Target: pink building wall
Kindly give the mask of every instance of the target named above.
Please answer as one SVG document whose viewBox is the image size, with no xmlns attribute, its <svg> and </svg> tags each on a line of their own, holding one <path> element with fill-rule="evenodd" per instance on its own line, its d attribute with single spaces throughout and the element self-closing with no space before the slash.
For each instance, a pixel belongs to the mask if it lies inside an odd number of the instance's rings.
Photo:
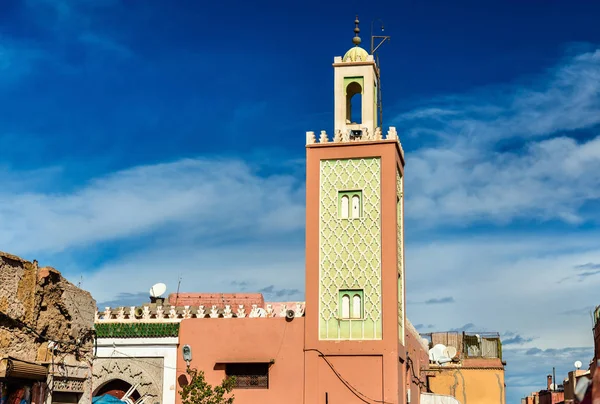
<svg viewBox="0 0 600 404">
<path fill-rule="evenodd" d="M 402 366 L 405 376 L 407 390 L 410 389 L 411 403 L 419 403 L 420 392 L 426 392 L 425 388 L 427 381 L 426 377 L 422 369 L 427 369 L 429 366 L 428 348 L 424 347 L 421 342 L 421 337 L 411 324 L 407 320 L 406 334 L 405 338 L 406 344 L 406 354 L 407 360 Z"/>
<path fill-rule="evenodd" d="M 227 319 L 221 318 L 189 319 L 181 321 L 179 336 L 180 344 L 189 344 L 192 349 L 191 367 L 205 372 L 207 382 L 218 385 L 225 377 L 225 362 L 241 363 L 246 362 L 268 362 L 273 359 L 274 363 L 269 367 L 269 389 L 234 389 L 235 404 L 256 403 L 282 403 L 299 404 L 303 403 L 303 369 L 304 357 L 303 346 L 304 318 L 300 317 L 287 322 L 285 318 L 237 318 Z M 181 390 L 181 383 L 185 378 L 186 365 L 180 349 L 178 353 L 177 372 L 177 391 Z M 176 403 L 181 403 L 181 397 L 177 392 Z"/>
<path fill-rule="evenodd" d="M 368 348 L 362 355 L 347 355 L 341 351 L 336 355 L 327 355 L 326 360 L 316 351 L 304 352 L 305 317 L 297 317 L 289 321 L 282 317 L 277 318 L 214 318 L 186 319 L 181 322 L 179 334 L 180 346 L 188 344 L 192 347 L 191 367 L 205 372 L 207 382 L 214 385 L 219 384 L 225 377 L 225 363 L 264 362 L 273 361 L 269 369 L 269 389 L 234 389 L 235 404 L 282 403 L 298 404 L 325 403 L 326 394 L 329 404 L 342 403 L 364 403 L 360 397 L 375 400 L 383 400 L 383 355 L 369 352 Z M 420 343 L 418 333 L 407 331 L 406 336 L 407 349 L 405 362 L 398 361 L 398 374 L 402 376 L 398 383 L 407 387 L 398 389 L 398 403 L 406 402 L 406 389 L 411 389 L 411 403 L 418 403 L 420 392 L 424 390 L 425 378 L 420 369 L 428 365 L 427 351 Z M 186 364 L 179 348 L 177 366 L 177 390 L 176 403 L 181 404 L 179 392 L 187 379 L 185 371 Z M 306 383 L 309 379 L 316 384 L 309 390 L 318 392 L 309 400 L 305 395 Z M 306 362 L 315 363 L 314 367 L 305 367 Z"/>
</svg>

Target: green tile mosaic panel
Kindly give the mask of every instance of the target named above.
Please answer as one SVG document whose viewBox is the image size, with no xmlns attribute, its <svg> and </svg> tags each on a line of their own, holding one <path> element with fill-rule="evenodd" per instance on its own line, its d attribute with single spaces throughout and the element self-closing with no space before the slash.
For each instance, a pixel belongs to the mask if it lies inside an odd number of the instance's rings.
<svg viewBox="0 0 600 404">
<path fill-rule="evenodd" d="M 179 332 L 179 323 L 134 323 L 96 323 L 95 328 L 96 334 L 98 338 L 143 338 L 166 337 L 177 337 Z"/>
<path fill-rule="evenodd" d="M 381 174 L 381 165 L 380 158 L 361 158 L 363 159 L 321 160 L 320 219 L 320 286 L 319 333 L 320 339 L 382 339 L 381 284 L 381 200 L 380 194 Z M 358 320 L 340 320 L 339 315 L 339 296 L 337 292 L 341 289 L 362 289 L 364 293 L 363 311 L 364 317 Z M 343 219 L 338 217 L 338 191 L 362 190 L 362 216 L 358 219 Z"/>
<path fill-rule="evenodd" d="M 403 258 L 404 258 L 402 249 L 403 247 L 403 235 L 402 231 L 403 227 L 403 221 L 402 208 L 403 204 L 402 183 L 403 179 L 399 171 L 397 171 L 396 181 L 397 189 L 397 254 L 398 276 L 398 321 L 399 341 L 404 344 L 405 336 L 404 329 L 405 331 L 404 322 L 404 309 L 403 305 L 404 297 L 404 273 Z"/>
</svg>

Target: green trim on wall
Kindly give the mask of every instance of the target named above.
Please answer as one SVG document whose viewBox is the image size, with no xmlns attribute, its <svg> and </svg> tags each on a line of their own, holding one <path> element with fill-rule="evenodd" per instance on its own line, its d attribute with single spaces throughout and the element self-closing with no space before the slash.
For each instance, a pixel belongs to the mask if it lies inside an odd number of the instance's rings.
<svg viewBox="0 0 600 404">
<path fill-rule="evenodd" d="M 349 85 L 350 84 L 354 82 L 358 83 L 361 87 L 361 94 L 365 93 L 364 92 L 364 77 L 360 76 L 356 76 L 358 77 L 344 77 L 344 94 L 348 96 L 347 89 Z"/>
<path fill-rule="evenodd" d="M 381 157 L 369 157 L 352 159 L 329 159 L 321 161 L 320 190 L 320 217 L 319 300 L 319 340 L 377 340 L 382 338 L 381 240 Z M 363 319 L 339 319 L 340 300 L 339 290 L 363 290 Z M 361 219 L 357 220 L 340 219 L 339 214 L 340 199 L 339 194 L 340 190 L 362 190 Z"/>
<path fill-rule="evenodd" d="M 179 323 L 96 323 L 95 326 L 96 334 L 97 338 L 144 338 L 167 337 L 177 337 L 179 334 Z"/>
<path fill-rule="evenodd" d="M 379 109 L 378 111 L 378 98 L 377 83 L 375 83 L 374 86 L 374 107 L 373 112 L 374 110 L 373 116 L 373 120 L 374 124 L 373 127 L 376 128 L 378 127 Z"/>
<path fill-rule="evenodd" d="M 397 246 L 398 296 L 398 335 L 400 343 L 405 344 L 405 318 L 404 297 L 405 293 L 404 286 L 404 279 L 403 246 L 403 194 L 403 179 L 400 171 L 396 171 L 397 205 L 397 236 L 396 240 Z"/>
</svg>

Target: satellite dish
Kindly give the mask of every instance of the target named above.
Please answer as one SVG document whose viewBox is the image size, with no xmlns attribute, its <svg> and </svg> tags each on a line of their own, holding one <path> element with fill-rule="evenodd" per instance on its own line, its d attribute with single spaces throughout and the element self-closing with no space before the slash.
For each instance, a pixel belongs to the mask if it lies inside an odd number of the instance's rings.
<svg viewBox="0 0 600 404">
<path fill-rule="evenodd" d="M 575 360 L 574 366 L 577 370 L 581 368 L 582 366 L 582 362 L 578 360 L 576 362 Z"/>
<path fill-rule="evenodd" d="M 457 349 L 454 347 L 451 346 L 447 347 L 444 353 L 444 356 L 446 356 L 450 358 L 454 358 L 457 354 Z"/>
<path fill-rule="evenodd" d="M 437 359 L 437 363 L 442 366 L 446 363 L 451 362 L 452 360 L 451 358 L 445 357 L 444 356 Z"/>
<path fill-rule="evenodd" d="M 154 285 L 153 285 L 150 290 L 150 296 L 153 297 L 159 297 L 163 295 L 166 291 L 167 286 L 163 283 L 158 283 Z"/>
<path fill-rule="evenodd" d="M 442 344 L 436 344 L 436 345 L 432 347 L 429 351 L 429 359 L 432 361 L 437 362 L 439 358 L 446 357 L 445 352 L 447 348 Z"/>
</svg>

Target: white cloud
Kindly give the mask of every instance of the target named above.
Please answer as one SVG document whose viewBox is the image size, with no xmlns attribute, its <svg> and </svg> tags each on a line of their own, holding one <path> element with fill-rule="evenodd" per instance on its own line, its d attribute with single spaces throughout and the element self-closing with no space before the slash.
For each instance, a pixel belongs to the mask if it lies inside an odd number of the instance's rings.
<svg viewBox="0 0 600 404">
<path fill-rule="evenodd" d="M 303 240 L 284 243 L 246 240 L 234 245 L 229 245 L 203 247 L 201 243 L 180 246 L 169 244 L 120 257 L 116 260 L 105 263 L 93 273 L 85 275 L 81 286 L 90 291 L 99 304 L 111 300 L 123 293 L 142 293 L 148 291 L 153 283 L 162 282 L 167 284 L 169 293 L 176 292 L 179 275 L 182 279 L 180 292 L 241 292 L 239 283 L 243 283 L 245 289 L 250 292 L 254 292 L 274 284 L 279 289 L 299 289 L 303 292 L 294 294 L 290 299 L 303 300 L 304 280 L 304 257 Z M 71 268 L 71 276 L 73 280 L 79 279 L 75 268 Z"/>
<path fill-rule="evenodd" d="M 593 344 L 591 331 L 592 324 L 589 314 L 582 308 L 596 306 L 596 291 L 600 284 L 600 274 L 587 276 L 584 283 L 580 281 L 578 265 L 589 263 L 600 263 L 600 249 L 596 243 L 600 235 L 596 232 L 587 234 L 567 233 L 546 236 L 535 233 L 529 236 L 475 237 L 457 237 L 450 240 L 433 240 L 428 243 L 407 243 L 407 298 L 412 301 L 433 299 L 450 296 L 454 299 L 454 303 L 434 305 L 408 304 L 407 313 L 412 322 L 434 324 L 437 331 L 449 330 L 463 324 L 473 323 L 480 331 L 513 332 L 535 340 L 521 345 L 525 347 L 552 348 L 567 346 L 589 346 Z"/>
<path fill-rule="evenodd" d="M 462 96 L 454 96 L 432 101 L 432 105 L 400 115 L 395 121 L 408 136 L 433 136 L 435 146 L 423 147 L 407 154 L 407 217 L 432 226 L 442 224 L 467 225 L 477 222 L 509 223 L 516 219 L 551 221 L 557 220 L 569 223 L 577 223 L 598 218 L 580 211 L 589 201 L 597 201 L 600 197 L 600 139 L 594 126 L 600 124 L 600 49 L 571 58 L 559 67 L 549 71 L 532 86 L 498 86 Z M 570 130 L 594 130 L 588 133 L 585 141 L 579 142 L 570 137 Z M 513 150 L 500 149 L 506 142 L 514 144 Z"/>
<path fill-rule="evenodd" d="M 169 163 L 136 167 L 92 180 L 84 186 L 69 193 L 13 192 L 0 192 L 0 243 L 5 249 L 22 254 L 33 252 L 49 253 L 100 242 L 147 234 L 173 224 L 189 230 L 185 237 L 201 233 L 205 237 L 256 237 L 267 234 L 282 234 L 304 228 L 304 184 L 287 175 L 258 175 L 255 168 L 241 161 L 229 159 L 188 159 Z"/>
</svg>

